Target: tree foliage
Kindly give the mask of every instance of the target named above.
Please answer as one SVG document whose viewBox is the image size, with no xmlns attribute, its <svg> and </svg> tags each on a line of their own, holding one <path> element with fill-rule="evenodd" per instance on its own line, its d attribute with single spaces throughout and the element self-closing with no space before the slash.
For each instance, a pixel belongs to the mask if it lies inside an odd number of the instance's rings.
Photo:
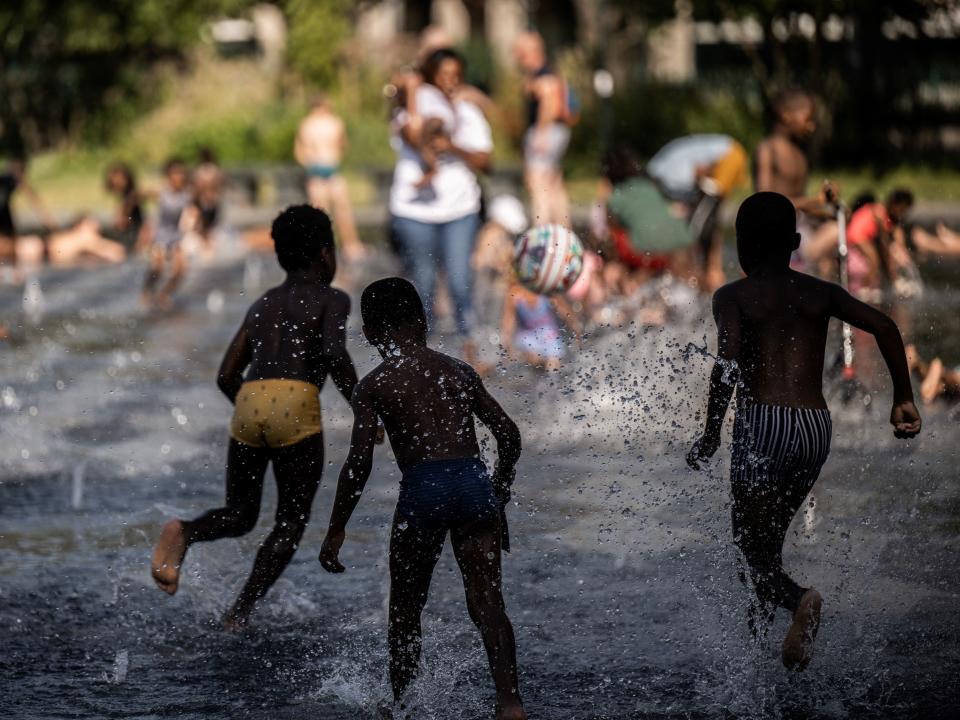
<svg viewBox="0 0 960 720">
<path fill-rule="evenodd" d="M 109 132 L 111 125 L 103 115 L 113 113 L 120 122 L 124 119 L 123 109 L 135 100 L 152 94 L 145 72 L 160 59 L 180 59 L 198 39 L 207 21 L 244 4 L 242 0 L 20 0 L 0 3 L 0 150 L 11 152 L 34 150 L 73 137 Z"/>
<path fill-rule="evenodd" d="M 351 33 L 351 14 L 357 3 L 353 0 L 288 0 L 283 4 L 288 23 L 288 45 L 287 52 L 291 67 L 295 70 L 310 84 L 320 88 L 329 88 L 336 80 L 342 45 Z"/>
</svg>

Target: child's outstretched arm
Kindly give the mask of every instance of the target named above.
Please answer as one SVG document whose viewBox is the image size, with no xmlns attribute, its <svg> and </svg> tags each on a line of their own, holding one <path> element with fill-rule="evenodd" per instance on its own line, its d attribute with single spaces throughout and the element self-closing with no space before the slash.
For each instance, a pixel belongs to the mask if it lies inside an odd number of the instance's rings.
<svg viewBox="0 0 960 720">
<path fill-rule="evenodd" d="M 908 438 L 916 436 L 921 430 L 921 418 L 915 405 L 908 364 L 900 331 L 894 321 L 884 313 L 854 298 L 839 286 L 830 285 L 831 315 L 859 329 L 874 335 L 881 353 L 891 375 L 894 388 L 893 404 L 890 420 L 897 438 Z"/>
<path fill-rule="evenodd" d="M 739 370 L 737 366 L 740 350 L 741 328 L 739 309 L 728 288 L 721 288 L 714 294 L 713 311 L 718 333 L 718 350 L 717 359 L 711 372 L 705 429 L 700 439 L 695 442 L 687 457 L 688 464 L 695 469 L 701 469 L 701 462 L 713 456 L 719 447 L 722 427 L 728 406 L 739 378 Z"/>
<path fill-rule="evenodd" d="M 467 370 L 471 375 L 473 405 L 472 409 L 477 418 L 491 431 L 497 443 L 498 460 L 493 480 L 494 489 L 502 503 L 509 500 L 510 487 L 513 481 L 515 465 L 519 459 L 522 448 L 522 440 L 518 427 L 497 402 L 487 391 L 480 378 L 472 368 Z"/>
<path fill-rule="evenodd" d="M 319 560 L 327 572 L 339 573 L 345 570 L 338 557 L 345 535 L 345 528 L 356 506 L 371 471 L 374 447 L 377 435 L 378 422 L 369 389 L 363 382 L 357 384 L 352 400 L 354 420 L 349 454 L 340 474 L 328 530 L 319 555 Z"/>
<path fill-rule="evenodd" d="M 348 402 L 352 402 L 353 395 L 358 379 L 355 367 L 346 347 L 346 328 L 350 307 L 349 295 L 336 290 L 325 313 L 322 332 L 323 346 L 322 351 L 332 380 L 339 391 Z"/>
<path fill-rule="evenodd" d="M 244 322 L 231 341 L 226 351 L 218 372 L 217 382 L 218 386 L 231 403 L 235 403 L 236 397 L 243 383 L 243 373 L 250 362 L 252 353 L 246 326 L 246 322 Z"/>
</svg>

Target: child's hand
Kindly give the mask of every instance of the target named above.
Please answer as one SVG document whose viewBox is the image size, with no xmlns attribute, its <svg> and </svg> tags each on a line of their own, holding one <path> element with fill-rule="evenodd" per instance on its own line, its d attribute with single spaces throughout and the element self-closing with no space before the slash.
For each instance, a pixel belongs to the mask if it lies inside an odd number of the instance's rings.
<svg viewBox="0 0 960 720">
<path fill-rule="evenodd" d="M 505 507 L 509 502 L 511 498 L 511 488 L 515 478 L 515 470 L 512 470 L 508 473 L 501 472 L 499 468 L 494 471 L 491 481 L 495 495 L 500 503 L 501 507 Z"/>
<path fill-rule="evenodd" d="M 890 421 L 894 428 L 895 437 L 903 439 L 915 437 L 920 432 L 922 423 L 919 413 L 913 401 L 904 401 L 894 404 L 891 412 Z"/>
<path fill-rule="evenodd" d="M 697 471 L 703 468 L 702 463 L 712 457 L 718 449 L 720 444 L 720 435 L 706 434 L 696 441 L 688 454 L 686 459 L 689 466 Z"/>
<path fill-rule="evenodd" d="M 334 532 L 328 531 L 321 548 L 318 559 L 324 569 L 331 573 L 343 573 L 346 569 L 340 562 L 338 558 L 339 552 L 345 539 L 345 535 L 344 531 Z"/>
</svg>

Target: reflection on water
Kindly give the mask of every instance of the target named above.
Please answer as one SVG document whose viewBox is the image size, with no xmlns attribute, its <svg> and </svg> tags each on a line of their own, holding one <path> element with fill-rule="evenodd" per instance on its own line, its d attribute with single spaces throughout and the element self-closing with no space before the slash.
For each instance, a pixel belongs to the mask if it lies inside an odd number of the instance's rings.
<svg viewBox="0 0 960 720">
<path fill-rule="evenodd" d="M 736 580 L 737 559 L 729 539 L 724 457 L 706 475 L 689 472 L 682 459 L 703 408 L 709 359 L 683 349 L 713 334 L 704 302 L 694 301 L 673 326 L 600 331 L 560 374 L 543 376 L 515 366 L 500 368 L 489 384 L 524 428 L 525 446 L 511 521 L 516 550 L 505 561 L 506 596 L 517 631 L 524 692 L 534 718 L 744 718 L 951 717 L 958 707 L 956 680 L 960 666 L 957 583 L 960 490 L 955 481 L 960 431 L 944 410 L 927 411 L 924 438 L 912 443 L 895 442 L 885 423 L 889 392 L 881 378 L 871 407 L 834 405 L 834 450 L 810 503 L 795 521 L 785 560 L 798 579 L 821 588 L 826 602 L 819 655 L 804 675 L 787 675 L 776 658 L 787 618 L 782 614 L 767 638 L 751 639 L 743 622 L 749 594 Z M 398 475 L 387 450 L 382 450 L 343 552 L 349 571 L 338 578 L 321 572 L 316 559 L 338 467 L 345 454 L 350 415 L 336 392 L 324 390 L 329 466 L 301 552 L 259 609 L 251 635 L 240 639 L 218 631 L 218 619 L 246 575 L 258 542 L 268 530 L 273 491 L 269 488 L 260 527 L 246 538 L 193 546 L 179 595 L 171 599 L 154 589 L 148 575 L 149 546 L 166 516 L 196 513 L 221 501 L 228 406 L 212 382 L 222 351 L 254 292 L 279 277 L 270 258 L 195 271 L 178 308 L 168 316 L 147 318 L 137 308 L 138 267 L 42 275 L 43 316 L 1 347 L 0 414 L 0 619 L 5 640 L 0 688 L 8 717 L 370 718 L 378 700 L 388 695 L 384 623 L 387 589 L 386 542 Z M 478 635 L 467 620 L 458 573 L 448 550 L 438 567 L 425 616 L 424 671 L 414 690 L 417 718 L 488 718 L 493 698 Z M 937 269 L 921 304 L 902 307 L 922 350 L 959 362 L 957 292 L 947 288 L 948 271 Z M 3 318 L 21 316 L 23 291 L 0 288 Z M 351 349 L 362 371 L 374 364 L 353 317 Z"/>
</svg>

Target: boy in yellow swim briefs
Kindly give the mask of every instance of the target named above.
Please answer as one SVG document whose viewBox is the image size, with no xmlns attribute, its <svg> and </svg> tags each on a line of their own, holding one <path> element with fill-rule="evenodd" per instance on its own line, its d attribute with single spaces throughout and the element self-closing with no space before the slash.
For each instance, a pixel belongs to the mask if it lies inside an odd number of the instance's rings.
<svg viewBox="0 0 960 720">
<path fill-rule="evenodd" d="M 350 301 L 345 293 L 329 286 L 337 267 L 330 218 L 322 211 L 303 204 L 288 208 L 274 220 L 271 230 L 279 263 L 287 273 L 286 281 L 262 295 L 251 307 L 226 352 L 218 374 L 218 386 L 236 407 L 231 423 L 226 472 L 226 504 L 191 521 L 170 520 L 164 527 L 152 557 L 152 576 L 160 588 L 171 595 L 176 592 L 185 551 L 192 543 L 245 535 L 255 527 L 259 515 L 263 482 L 268 463 L 272 463 L 278 487 L 278 501 L 274 527 L 259 549 L 250 577 L 223 621 L 228 630 L 243 628 L 257 601 L 266 593 L 293 557 L 310 516 L 312 502 L 322 475 L 324 452 L 319 393 L 328 374 L 348 403 L 358 378 L 345 344 Z"/>
</svg>

